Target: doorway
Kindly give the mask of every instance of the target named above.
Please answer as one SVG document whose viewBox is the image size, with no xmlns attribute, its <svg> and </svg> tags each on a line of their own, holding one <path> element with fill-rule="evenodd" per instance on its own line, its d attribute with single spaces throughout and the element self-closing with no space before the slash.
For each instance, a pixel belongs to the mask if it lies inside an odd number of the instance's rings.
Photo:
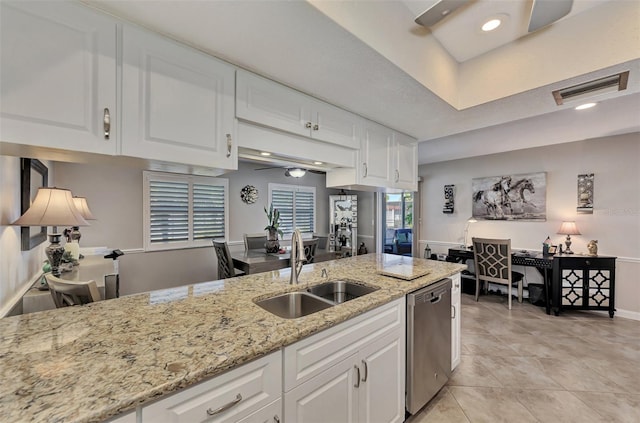
<svg viewBox="0 0 640 423">
<path fill-rule="evenodd" d="M 382 194 L 382 227 L 383 249 L 383 253 L 412 256 L 414 247 L 413 246 L 414 234 L 413 234 L 415 214 L 414 203 L 414 192 L 403 192 L 401 193 L 386 193 Z"/>
</svg>

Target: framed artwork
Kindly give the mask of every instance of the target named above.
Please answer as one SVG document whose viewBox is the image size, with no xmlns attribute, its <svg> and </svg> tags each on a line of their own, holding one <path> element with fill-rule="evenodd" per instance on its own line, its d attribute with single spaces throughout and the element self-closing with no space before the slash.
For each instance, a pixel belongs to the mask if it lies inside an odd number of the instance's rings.
<svg viewBox="0 0 640 423">
<path fill-rule="evenodd" d="M 555 245 L 551 245 L 550 247 L 549 245 L 548 253 L 549 255 L 553 255 L 556 254 L 557 250 L 557 246 Z"/>
<path fill-rule="evenodd" d="M 477 220 L 546 221 L 546 172 L 505 175 L 491 177 L 477 178 L 472 179 L 472 216 Z"/>
<path fill-rule="evenodd" d="M 445 185 L 444 188 L 444 193 L 445 203 L 443 207 L 443 213 L 448 214 L 450 214 L 454 212 L 454 191 L 455 185 Z"/>
<path fill-rule="evenodd" d="M 581 214 L 593 214 L 594 198 L 594 174 L 592 173 L 590 174 L 582 174 L 578 175 L 578 203 L 577 212 Z"/>
<path fill-rule="evenodd" d="M 36 159 L 25 158 L 21 158 L 21 214 L 23 214 L 28 210 L 36 196 L 38 188 L 48 186 L 48 168 L 40 161 Z M 47 227 L 21 227 L 21 251 L 28 251 L 46 240 L 47 234 Z"/>
</svg>

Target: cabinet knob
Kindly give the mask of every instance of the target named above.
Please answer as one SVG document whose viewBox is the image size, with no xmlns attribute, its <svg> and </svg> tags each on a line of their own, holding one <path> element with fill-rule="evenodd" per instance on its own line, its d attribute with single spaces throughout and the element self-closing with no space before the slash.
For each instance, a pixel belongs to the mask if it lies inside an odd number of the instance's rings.
<svg viewBox="0 0 640 423">
<path fill-rule="evenodd" d="M 319 125 L 318 124 L 314 124 L 313 126 L 313 130 L 316 131 L 320 130 L 319 129 Z"/>
<path fill-rule="evenodd" d="M 312 123 L 310 122 L 306 122 L 305 127 L 305 128 L 310 129 L 312 128 Z"/>
<path fill-rule="evenodd" d="M 591 265 L 591 262 L 588 260 L 586 260 L 585 263 L 587 265 Z"/>
<path fill-rule="evenodd" d="M 232 139 L 231 134 L 226 134 L 227 142 L 227 152 L 226 156 L 228 159 L 231 155 L 232 147 Z"/>
<path fill-rule="evenodd" d="M 105 108 L 104 111 L 103 121 L 104 137 L 107 140 L 111 139 L 110 138 L 110 125 L 111 127 L 110 118 L 110 113 L 108 108 Z"/>
</svg>

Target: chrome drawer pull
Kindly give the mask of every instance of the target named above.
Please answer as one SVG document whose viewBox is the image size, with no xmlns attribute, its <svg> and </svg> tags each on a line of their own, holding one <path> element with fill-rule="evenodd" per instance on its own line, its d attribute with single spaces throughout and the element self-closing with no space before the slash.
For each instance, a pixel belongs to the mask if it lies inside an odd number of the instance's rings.
<svg viewBox="0 0 640 423">
<path fill-rule="evenodd" d="M 355 368 L 357 372 L 356 383 L 354 385 L 355 388 L 359 388 L 360 384 L 360 370 L 358 366 L 356 365 L 354 365 L 354 369 Z"/>
<path fill-rule="evenodd" d="M 276 415 L 275 414 L 273 418 L 274 422 L 275 423 L 280 423 L 280 420 L 278 416 Z"/>
<path fill-rule="evenodd" d="M 361 382 L 366 382 L 368 378 L 368 366 L 366 361 L 364 360 L 362 360 L 362 362 L 364 366 L 364 376 L 361 380 L 363 381 Z"/>
<path fill-rule="evenodd" d="M 110 113 L 108 108 L 105 108 L 104 111 L 103 123 L 104 133 L 104 138 L 107 140 L 111 139 L 110 138 Z"/>
<path fill-rule="evenodd" d="M 241 394 L 237 394 L 236 398 L 230 402 L 222 406 L 217 409 L 213 410 L 210 408 L 206 410 L 207 414 L 207 415 L 212 416 L 223 412 L 233 407 L 239 403 L 242 399 L 242 398 Z"/>
</svg>

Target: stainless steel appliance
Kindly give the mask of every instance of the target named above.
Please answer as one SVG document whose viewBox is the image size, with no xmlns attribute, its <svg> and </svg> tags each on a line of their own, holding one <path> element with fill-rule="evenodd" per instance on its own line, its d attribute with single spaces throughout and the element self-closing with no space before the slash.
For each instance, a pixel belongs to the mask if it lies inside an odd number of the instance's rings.
<svg viewBox="0 0 640 423">
<path fill-rule="evenodd" d="M 447 278 L 407 295 L 407 318 L 406 405 L 408 413 L 413 414 L 420 410 L 447 382 L 451 374 L 451 292 L 452 280 Z"/>
</svg>

